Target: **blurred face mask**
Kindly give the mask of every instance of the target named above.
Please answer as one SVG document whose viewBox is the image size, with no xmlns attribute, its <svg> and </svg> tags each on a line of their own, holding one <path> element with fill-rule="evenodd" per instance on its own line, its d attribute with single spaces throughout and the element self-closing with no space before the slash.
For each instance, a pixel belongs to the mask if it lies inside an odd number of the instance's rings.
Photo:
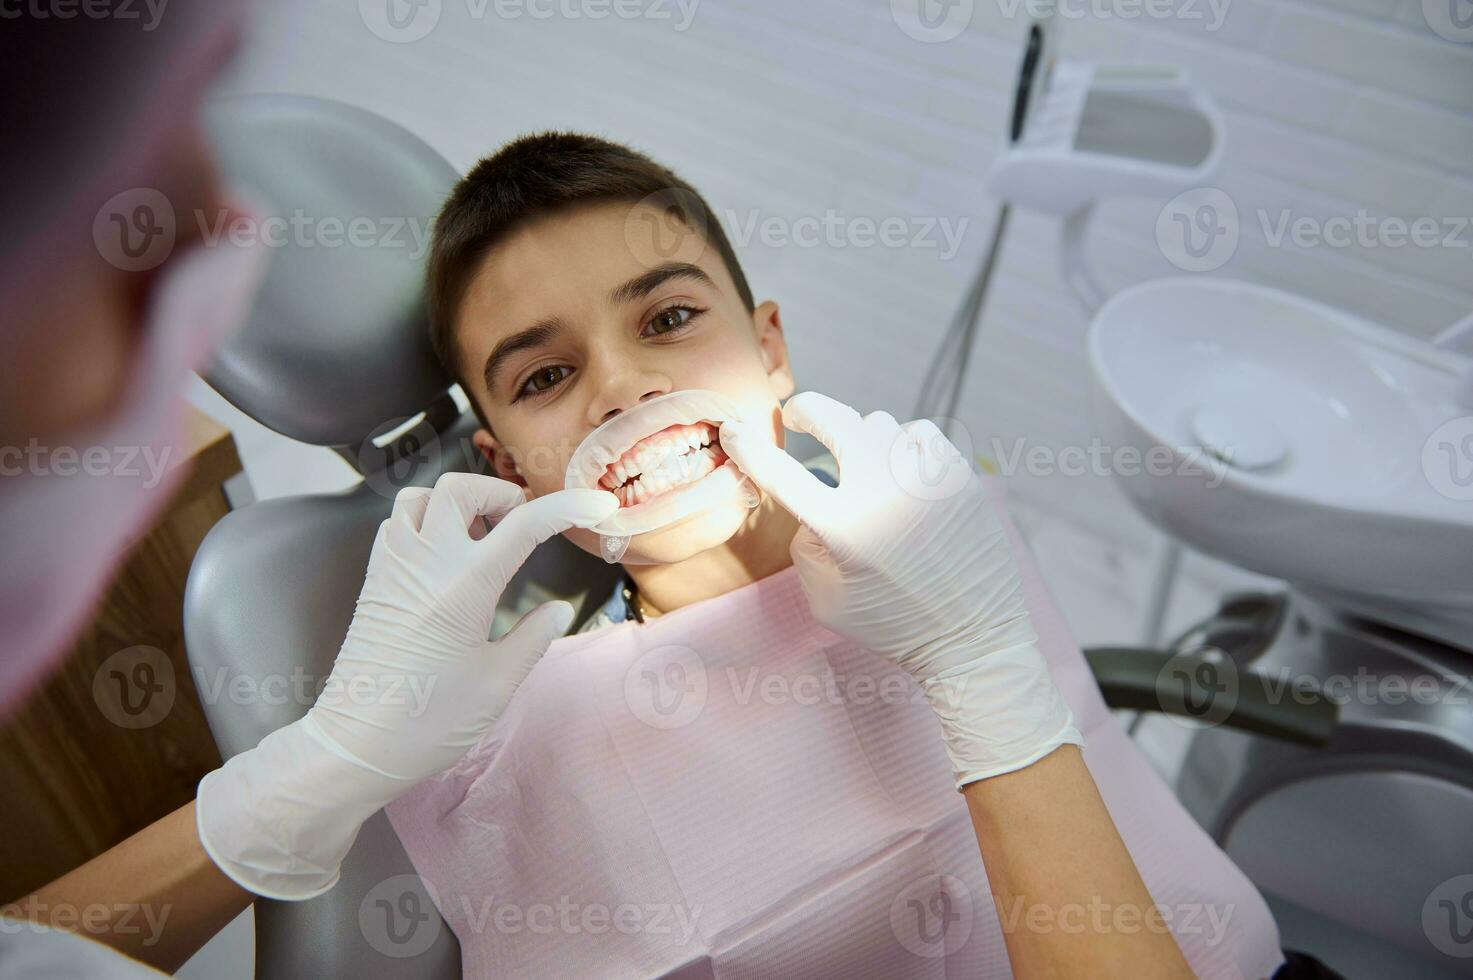
<svg viewBox="0 0 1473 980">
<path fill-rule="evenodd" d="M 4 476 L 0 487 L 0 587 L 0 719 L 5 717 L 36 688 L 53 662 L 66 651 L 125 556 L 171 498 L 186 473 L 182 445 L 184 417 L 182 392 L 191 372 L 205 365 L 216 350 L 244 323 L 270 258 L 264 247 L 242 248 L 222 243 L 212 248 L 199 245 L 169 261 L 154 287 L 141 334 L 142 345 L 120 406 L 108 420 L 88 430 L 63 434 L 46 444 L 34 439 L 0 460 Z"/>
</svg>

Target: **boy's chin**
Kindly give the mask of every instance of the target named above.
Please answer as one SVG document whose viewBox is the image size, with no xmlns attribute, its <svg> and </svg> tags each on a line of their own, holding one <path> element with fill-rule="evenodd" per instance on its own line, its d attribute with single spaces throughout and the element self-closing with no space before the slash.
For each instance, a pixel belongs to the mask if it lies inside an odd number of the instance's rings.
<svg viewBox="0 0 1473 980">
<path fill-rule="evenodd" d="M 620 563 L 625 565 L 636 564 L 648 565 L 677 563 L 725 543 L 741 528 L 752 512 L 741 504 L 734 503 L 716 507 L 661 529 L 634 536 Z M 596 551 L 598 544 L 595 536 L 593 544 Z"/>
</svg>

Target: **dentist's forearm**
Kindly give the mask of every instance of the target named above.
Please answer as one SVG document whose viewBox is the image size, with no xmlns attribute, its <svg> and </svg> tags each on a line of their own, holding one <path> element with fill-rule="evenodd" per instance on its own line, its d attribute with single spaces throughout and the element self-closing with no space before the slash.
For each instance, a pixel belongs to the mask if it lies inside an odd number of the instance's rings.
<svg viewBox="0 0 1473 980">
<path fill-rule="evenodd" d="M 60 878 L 0 910 L 6 917 L 80 934 L 160 970 L 172 973 L 250 904 L 256 897 L 233 882 L 209 858 L 197 837 L 195 807 L 193 801 Z"/>
<path fill-rule="evenodd" d="M 1016 978 L 1091 978 L 1110 975 L 1146 978 L 1191 978 L 1192 971 L 1153 905 L 1153 901 L 1111 819 L 1077 746 L 1066 744 L 1035 763 L 1017 771 L 969 783 L 964 790 Z"/>
</svg>

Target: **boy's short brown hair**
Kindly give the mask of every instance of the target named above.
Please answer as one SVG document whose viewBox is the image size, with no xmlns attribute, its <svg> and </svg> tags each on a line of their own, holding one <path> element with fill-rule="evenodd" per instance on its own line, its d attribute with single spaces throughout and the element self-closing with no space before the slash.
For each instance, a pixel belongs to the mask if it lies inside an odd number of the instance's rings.
<svg viewBox="0 0 1473 980">
<path fill-rule="evenodd" d="M 451 377 L 462 384 L 475 405 L 460 365 L 454 335 L 454 322 L 470 280 L 486 252 L 522 225 L 543 215 L 582 204 L 625 201 L 635 203 L 650 198 L 671 211 L 687 227 L 699 231 L 720 254 L 749 312 L 756 309 L 750 287 L 725 233 L 704 198 L 670 170 L 629 147 L 592 136 L 568 132 L 547 132 L 521 137 L 476 165 L 456 186 L 436 219 L 427 271 L 427 288 L 432 346 L 442 366 Z"/>
</svg>

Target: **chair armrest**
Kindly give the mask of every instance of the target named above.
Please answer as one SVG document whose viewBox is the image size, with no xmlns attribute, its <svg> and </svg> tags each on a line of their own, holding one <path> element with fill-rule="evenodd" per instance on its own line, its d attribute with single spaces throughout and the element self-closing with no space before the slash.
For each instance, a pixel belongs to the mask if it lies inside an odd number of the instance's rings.
<svg viewBox="0 0 1473 980">
<path fill-rule="evenodd" d="M 1191 672 L 1166 671 L 1174 656 L 1162 651 L 1140 648 L 1104 647 L 1083 651 L 1109 708 L 1165 713 L 1200 721 L 1210 716 L 1211 721 L 1227 727 L 1313 747 L 1327 746 L 1338 724 L 1338 705 L 1302 682 L 1294 684 L 1291 695 L 1289 682 L 1277 682 L 1249 669 L 1237 669 L 1236 692 L 1202 686 Z M 1189 695 L 1164 689 L 1168 677 L 1187 680 L 1191 685 Z M 1188 700 L 1198 710 L 1187 710 Z"/>
</svg>

